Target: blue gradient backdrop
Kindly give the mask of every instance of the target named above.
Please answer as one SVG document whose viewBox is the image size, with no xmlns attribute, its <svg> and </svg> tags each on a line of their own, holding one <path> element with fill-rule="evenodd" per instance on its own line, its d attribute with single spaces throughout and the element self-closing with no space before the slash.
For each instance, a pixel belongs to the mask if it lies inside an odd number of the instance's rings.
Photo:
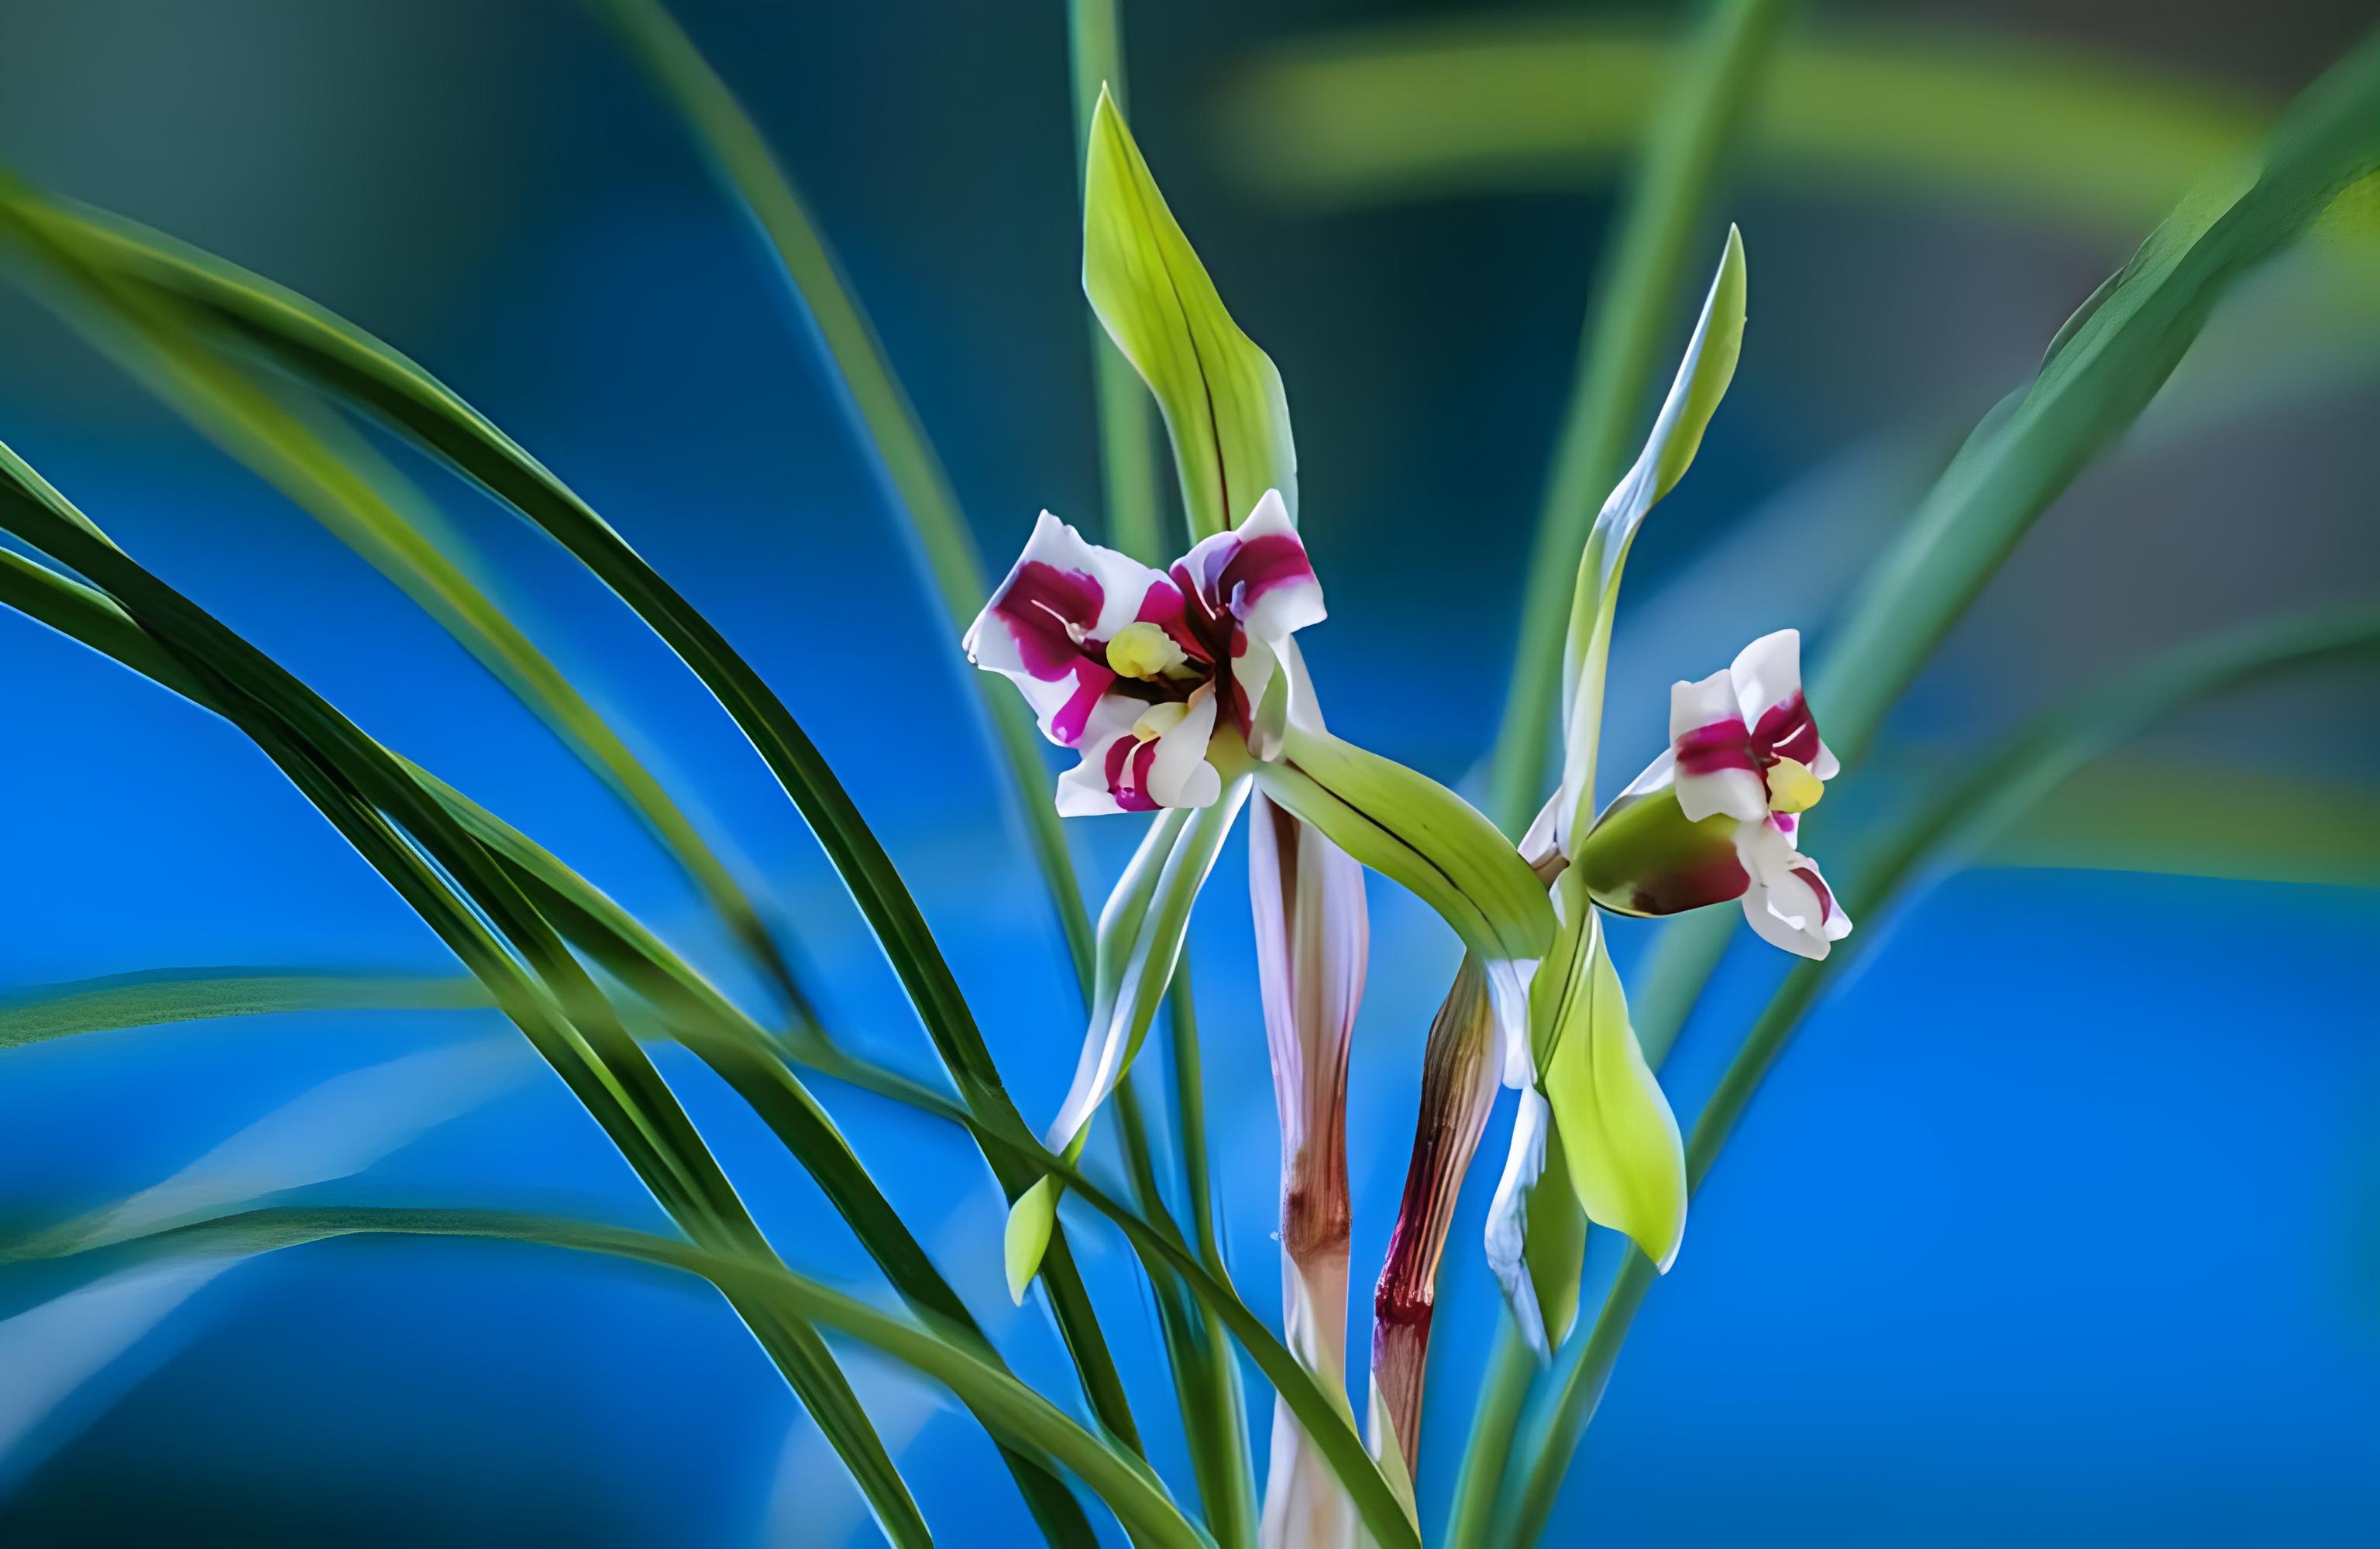
<svg viewBox="0 0 2380 1549">
<path fill-rule="evenodd" d="M 1698 1201 L 1684 1253 L 1650 1301 L 1563 1495 L 1551 1542 L 1849 1545 L 2369 1543 L 2380 1516 L 2380 1088 L 2371 983 L 2380 895 L 2294 881 L 1985 868 L 1944 879 L 1812 1018 Z M 1 71 L 0 158 L 281 276 L 395 338 L 489 410 L 589 498 L 727 632 L 804 718 L 910 877 L 1028 1115 L 1054 1106 L 1078 1036 L 1062 957 L 980 753 L 970 687 L 800 321 L 674 127 L 567 6 L 29 6 Z M 662 1276 L 482 1244 L 337 1243 L 186 1279 L 139 1283 L 63 1325 L 28 1311 L 54 1283 L 0 1285 L 0 1543 L 793 1544 L 868 1543 L 857 1500 L 748 1337 L 713 1296 Z M 1371 7 L 1320 4 L 1137 17 L 1133 33 L 1143 140 L 1243 321 L 1275 353 L 1299 415 L 1308 529 L 1334 615 L 1311 647 L 1337 726 L 1379 750 L 1460 782 L 1492 733 L 1515 580 L 1609 193 L 1443 202 L 1312 218 L 1248 198 L 1211 154 L 1211 88 L 1250 47 Z M 941 444 L 988 553 L 1004 559 L 1040 506 L 1092 516 L 1093 465 L 1057 6 L 894 6 L 834 13 L 686 6 L 804 181 Z M 2131 238 L 2044 229 L 1990 211 L 1899 209 L 1769 188 L 1732 205 L 1754 285 L 1746 367 L 1687 487 L 1648 533 L 1631 585 L 1670 625 L 1622 633 L 1611 733 L 1650 754 L 1665 688 L 1763 628 L 1802 622 L 1820 640 L 1865 531 L 1817 529 L 1758 614 L 1696 600 L 1696 564 L 1864 438 L 1903 425 L 1959 424 L 2017 379 Z M 0 619 L 0 989 L 167 965 L 445 969 L 430 936 L 225 727 L 19 620 Z M 513 817 L 736 983 L 696 902 L 664 860 L 556 745 L 406 602 L 318 529 L 117 382 L 20 303 L 0 306 L 0 432 L 153 567 L 291 665 L 385 739 Z M 300 1198 L 552 1207 L 650 1225 L 657 1216 L 560 1084 L 489 1013 L 316 1015 L 96 1035 L 6 1054 L 0 1081 L 0 1215 L 41 1224 L 146 1189 L 343 1073 L 446 1055 L 459 1110 Z M 2292 600 L 2370 592 L 2368 464 L 2329 449 L 2369 427 L 2369 381 L 2335 401 L 2093 475 L 2019 556 L 1891 728 L 1900 751 L 1953 758 L 2082 669 Z M 626 612 L 520 526 L 442 481 L 435 486 L 547 638 L 726 836 L 825 987 L 835 1023 L 887 1059 L 929 1059 L 888 973 L 795 816 L 717 709 Z M 1376 968 L 1357 1034 L 1351 1118 L 1362 1348 L 1408 1144 L 1419 1049 L 1453 943 L 1414 902 L 1376 879 Z M 1234 841 L 1194 935 L 1220 1190 L 1234 1275 L 1269 1307 L 1277 1156 Z M 856 1145 L 1023 1372 L 1066 1395 L 1066 1368 L 1038 1305 L 1010 1315 L 1000 1286 L 998 1199 L 953 1137 L 868 1098 L 834 1099 Z M 860 1351 L 850 1361 L 932 1520 L 953 1544 L 1019 1542 L 1030 1524 L 965 1415 Z M 798 1265 L 863 1284 L 867 1266 L 816 1193 L 735 1101 L 686 1060 L 667 1064 L 765 1223 Z M 1447 1254 L 1421 1482 L 1427 1519 L 1441 1509 L 1496 1313 L 1478 1248 L 1478 1176 Z M 2337 52 L 2357 7 L 2309 6 L 2252 35 L 2213 7 L 2168 40 L 2184 65 L 2279 96 Z M 1189 1490 L 1150 1305 L 1105 1232 L 1077 1234 L 1159 1467 Z M 1691 1115 L 1781 965 L 1741 944 L 1665 1074 Z M 2219 791 L 2228 771 L 2287 772 L 2286 692 L 2190 725 L 2147 756 L 2184 759 Z M 2192 537 L 2221 531 L 2236 479 L 2270 500 L 2267 551 L 2226 578 Z M 2371 683 L 2325 688 L 2329 722 L 2360 752 L 2376 718 Z M 1132 825 L 1090 821 L 1075 835 L 1087 878 L 1103 886 Z M 2075 576 L 2150 547 L 2148 583 L 2078 599 Z M 2109 6 L 2080 40 L 2118 49 L 2153 7 Z M 1936 7 L 2010 29 L 2050 26 L 2020 7 Z M 96 1374 L 44 1399 L 43 1372 Z"/>
</svg>

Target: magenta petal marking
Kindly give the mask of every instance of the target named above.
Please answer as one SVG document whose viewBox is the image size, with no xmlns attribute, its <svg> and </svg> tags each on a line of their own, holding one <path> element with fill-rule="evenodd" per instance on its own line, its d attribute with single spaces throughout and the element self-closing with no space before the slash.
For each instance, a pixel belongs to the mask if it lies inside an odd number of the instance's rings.
<svg viewBox="0 0 2380 1549">
<path fill-rule="evenodd" d="M 1191 626 L 1183 593 L 1172 580 L 1159 578 L 1150 583 L 1135 616 L 1135 622 L 1157 623 L 1193 661 L 1205 662 L 1211 660 L 1210 649 Z"/>
<path fill-rule="evenodd" d="M 1821 925 L 1829 920 L 1835 911 L 1830 890 L 1814 867 L 1794 867 L 1791 873 L 1811 888 L 1819 902 Z"/>
<path fill-rule="evenodd" d="M 1117 678 L 1111 669 L 1086 657 L 1078 656 L 1071 666 L 1076 686 L 1064 704 L 1050 718 L 1050 735 L 1062 745 L 1074 746 L 1080 742 L 1093 708 Z"/>
<path fill-rule="evenodd" d="M 1082 572 L 1065 571 L 1040 561 L 1026 561 L 1018 566 L 1009 585 L 990 604 L 990 611 L 1007 625 L 1026 669 L 1035 677 L 1051 682 L 1063 678 L 1085 655 L 1076 632 L 1089 630 L 1099 619 L 1104 591 L 1095 577 Z"/>
<path fill-rule="evenodd" d="M 1127 735 L 1117 739 L 1109 748 L 1104 764 L 1107 787 L 1122 809 L 1128 811 L 1154 811 L 1160 805 L 1147 793 L 1146 784 L 1158 750 L 1154 740 L 1145 743 Z"/>
<path fill-rule="evenodd" d="M 1780 834 L 1790 839 L 1795 834 L 1798 825 L 1798 818 L 1796 815 L 1772 812 L 1767 819 L 1771 826 Z"/>
<path fill-rule="evenodd" d="M 1272 533 L 1242 542 L 1232 551 L 1215 578 L 1214 593 L 1237 617 L 1245 618 L 1250 609 L 1266 593 L 1279 586 L 1316 581 L 1310 562 L 1301 541 L 1291 534 Z"/>
<path fill-rule="evenodd" d="M 1802 693 L 1798 692 L 1763 712 L 1750 740 L 1765 764 L 1778 757 L 1790 757 L 1806 765 L 1815 761 L 1820 744 L 1819 733 Z"/>
<path fill-rule="evenodd" d="M 1753 881 L 1733 851 L 1723 848 L 1670 872 L 1642 878 L 1631 889 L 1630 906 L 1647 915 L 1665 916 L 1742 898 Z"/>
<path fill-rule="evenodd" d="M 1676 765 L 1681 773 L 1698 776 L 1708 775 L 1730 769 L 1759 770 L 1742 718 L 1733 717 L 1690 730 L 1675 739 Z"/>
</svg>

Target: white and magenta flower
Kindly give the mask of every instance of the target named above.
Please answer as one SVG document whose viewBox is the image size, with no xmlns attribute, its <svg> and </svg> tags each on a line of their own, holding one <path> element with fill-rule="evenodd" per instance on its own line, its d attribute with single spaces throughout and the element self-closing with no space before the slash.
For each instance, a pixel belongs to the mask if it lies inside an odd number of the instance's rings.
<svg viewBox="0 0 2380 1549">
<path fill-rule="evenodd" d="M 1661 915 L 1738 899 L 1754 930 L 1773 946 L 1816 960 L 1853 928 L 1814 861 L 1798 851 L 1800 815 L 1818 803 L 1840 763 L 1824 743 L 1802 691 L 1798 632 L 1788 629 L 1763 636 L 1745 647 L 1727 671 L 1671 688 L 1670 748 L 1612 804 L 1580 849 L 1597 902 L 1634 914 Z"/>
<path fill-rule="evenodd" d="M 1802 689 L 1798 631 L 1788 629 L 1764 635 L 1744 647 L 1726 672 L 1672 687 L 1670 726 L 1679 805 L 1689 821 L 1723 813 L 1738 820 L 1734 848 L 1746 878 L 1742 905 L 1754 930 L 1772 944 L 1804 957 L 1824 958 L 1831 942 L 1850 934 L 1852 924 L 1840 909 L 1815 864 L 1799 853 L 1795 841 L 1801 814 L 1820 801 L 1825 782 L 1840 772 L 1839 761 L 1822 740 Z"/>
<path fill-rule="evenodd" d="M 1210 805 L 1220 794 L 1220 779 L 1206 754 L 1219 726 L 1234 731 L 1259 758 L 1276 751 L 1298 674 L 1281 670 L 1291 635 L 1326 616 L 1323 599 L 1305 551 L 1278 492 L 1269 490 L 1239 527 L 1204 539 L 1164 572 L 1084 539 L 1074 528 L 1044 511 L 1017 563 L 964 637 L 969 660 L 1014 682 L 1033 707 L 1045 737 L 1082 754 L 1080 764 L 1059 779 L 1057 805 L 1067 816 Z"/>
</svg>

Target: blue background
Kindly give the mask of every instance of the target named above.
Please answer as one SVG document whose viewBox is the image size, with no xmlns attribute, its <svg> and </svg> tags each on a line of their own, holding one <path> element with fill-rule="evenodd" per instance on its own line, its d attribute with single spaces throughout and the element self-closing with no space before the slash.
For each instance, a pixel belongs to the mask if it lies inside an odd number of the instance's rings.
<svg viewBox="0 0 2380 1549">
<path fill-rule="evenodd" d="M 1700 1198 L 1565 1487 L 1551 1539 L 1633 1543 L 2366 1543 L 2380 1507 L 2371 678 L 2338 673 L 2244 696 L 2160 732 L 2098 773 L 2128 791 L 2201 793 L 2204 847 L 2094 849 L 2087 821 L 2023 836 L 1890 918 L 1888 940 L 1820 1005 Z M 428 362 L 569 479 L 706 611 L 786 697 L 856 795 L 938 929 L 1021 1106 L 1054 1108 L 1078 1030 L 1062 953 L 1003 814 L 962 668 L 805 326 L 674 127 L 575 10 L 548 6 L 24 5 L 0 83 L 0 161 L 189 237 L 317 296 Z M 13 1543 L 869 1542 L 857 1497 L 722 1305 L 662 1276 L 480 1244 L 336 1244 L 115 1289 L 51 1320 L 51 1282 L 0 1286 L 0 1537 Z M 1218 92 L 1256 52 L 1387 8 L 1315 4 L 1131 8 L 1135 126 L 1239 320 L 1275 355 L 1296 409 L 1307 531 L 1333 616 L 1312 635 L 1336 730 L 1451 782 L 1465 783 L 1493 732 L 1515 586 L 1612 190 L 1605 185 L 1301 210 L 1267 198 L 1218 149 Z M 1750 180 L 1730 197 L 1750 252 L 1753 312 L 1744 364 L 1700 462 L 1638 548 L 1618 653 L 1609 735 L 1615 750 L 1658 747 L 1669 680 L 1703 674 L 1753 633 L 1801 623 L 1818 644 L 1848 577 L 1906 505 L 1906 466 L 2022 375 L 2070 309 L 2138 239 L 1967 201 Z M 893 4 L 868 9 L 689 4 L 687 25 L 735 81 L 811 199 L 869 309 L 995 563 L 1045 505 L 1087 523 L 1098 489 L 1079 295 L 1062 35 L 1057 6 Z M 313 1015 L 100 1035 L 6 1053 L 0 1084 L 0 1216 L 42 1226 L 193 1167 L 301 1198 L 550 1207 L 650 1226 L 657 1218 L 560 1084 L 488 1013 Z M 21 620 L 0 619 L 0 992 L 106 973 L 252 963 L 445 972 L 430 935 L 227 728 Z M 740 989 L 699 905 L 641 833 L 468 657 L 324 533 L 12 298 L 0 303 L 0 433 L 144 561 L 298 671 L 373 732 L 528 828 Z M 2214 422 L 2155 415 L 2034 534 L 1888 727 L 1879 771 L 1836 798 L 1884 809 L 2090 670 L 2293 602 L 2371 594 L 2370 364 L 2330 387 Z M 716 708 L 631 618 L 521 526 L 420 468 L 540 634 L 734 846 L 855 1042 L 922 1072 L 930 1064 L 897 988 L 802 826 Z M 1375 962 L 1353 1064 L 1354 1349 L 1409 1147 L 1419 1051 L 1455 955 L 1442 927 L 1374 878 Z M 1220 1199 L 1239 1285 L 1269 1310 L 1276 1144 L 1235 841 L 1195 934 Z M 2354 6 L 2304 5 L 2254 22 L 2216 8 L 1931 6 L 1936 20 L 2058 39 L 2277 101 L 2339 51 L 2362 24 Z M 1038 1302 L 1011 1314 L 1000 1285 L 998 1196 L 967 1146 L 871 1099 L 837 1094 L 850 1138 L 1027 1378 L 1072 1404 L 1066 1365 Z M 990 1446 L 940 1394 L 854 1350 L 849 1364 L 946 1543 L 1014 1543 L 1030 1530 Z M 1441 1282 L 1421 1482 L 1426 1522 L 1451 1491 L 1494 1289 L 1476 1248 L 1505 1110 L 1474 1174 Z M 664 1064 L 796 1265 L 863 1284 L 866 1261 L 772 1140 L 689 1059 Z M 1121 1244 L 1087 1222 L 1076 1237 L 1157 1462 L 1189 1492 L 1153 1316 Z M 1664 1083 L 1691 1116 L 1782 966 L 1742 941 Z M 1087 879 L 1102 889 L 1132 839 L 1122 820 L 1075 825 Z M 214 1154 L 236 1131 L 295 1105 L 296 1120 Z M 2288 307 L 2286 266 L 2241 304 Z"/>
</svg>

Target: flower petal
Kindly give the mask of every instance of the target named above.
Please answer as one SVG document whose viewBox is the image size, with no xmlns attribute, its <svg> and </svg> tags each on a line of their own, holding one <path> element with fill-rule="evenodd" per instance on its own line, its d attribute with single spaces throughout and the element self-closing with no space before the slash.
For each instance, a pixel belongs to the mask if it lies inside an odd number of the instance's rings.
<svg viewBox="0 0 2380 1549">
<path fill-rule="evenodd" d="M 1792 758 L 1809 767 L 1820 781 L 1831 779 L 1840 768 L 1832 754 L 1825 749 L 1803 692 L 1798 630 L 1785 629 L 1756 638 L 1740 653 L 1729 670 L 1742 715 L 1752 728 L 1753 745 L 1762 754 Z"/>
<path fill-rule="evenodd" d="M 1120 791 L 1116 778 L 1128 774 L 1125 763 L 1143 746 L 1132 730 L 1144 708 L 1138 701 L 1108 696 L 1094 706 L 1078 744 L 1082 756 L 1078 765 L 1062 774 L 1057 781 L 1056 806 L 1062 817 L 1090 816 L 1156 809 L 1155 801 L 1127 781 Z"/>
<path fill-rule="evenodd" d="M 1815 863 L 1795 850 L 1791 841 L 1770 825 L 1746 825 L 1737 837 L 1737 850 L 1752 883 L 1742 899 L 1746 918 L 1757 935 L 1773 945 L 1804 958 L 1824 960 L 1833 942 L 1850 934 L 1852 924 L 1836 902 Z"/>
<path fill-rule="evenodd" d="M 965 635 L 963 646 L 976 665 L 1012 679 L 1032 706 L 1044 735 L 1060 745 L 1079 745 L 1099 698 L 1115 680 L 1099 647 L 1123 624 L 1142 616 L 1180 615 L 1181 599 L 1171 578 L 1126 555 L 1092 544 L 1045 510 L 1014 566 Z"/>
<path fill-rule="evenodd" d="M 1751 730 L 1738 706 L 1738 690 L 1729 672 L 1723 671 L 1702 680 L 1672 684 L 1670 724 L 1679 805 L 1690 821 L 1698 821 L 1721 812 L 1747 822 L 1764 817 L 1768 810 L 1768 792 L 1753 752 Z"/>
<path fill-rule="evenodd" d="M 1148 761 L 1141 789 L 1158 806 L 1198 808 L 1211 805 L 1221 793 L 1219 772 L 1205 760 L 1216 720 L 1216 698 L 1209 684 L 1192 694 L 1186 713 L 1153 741 L 1154 753 Z"/>
</svg>

